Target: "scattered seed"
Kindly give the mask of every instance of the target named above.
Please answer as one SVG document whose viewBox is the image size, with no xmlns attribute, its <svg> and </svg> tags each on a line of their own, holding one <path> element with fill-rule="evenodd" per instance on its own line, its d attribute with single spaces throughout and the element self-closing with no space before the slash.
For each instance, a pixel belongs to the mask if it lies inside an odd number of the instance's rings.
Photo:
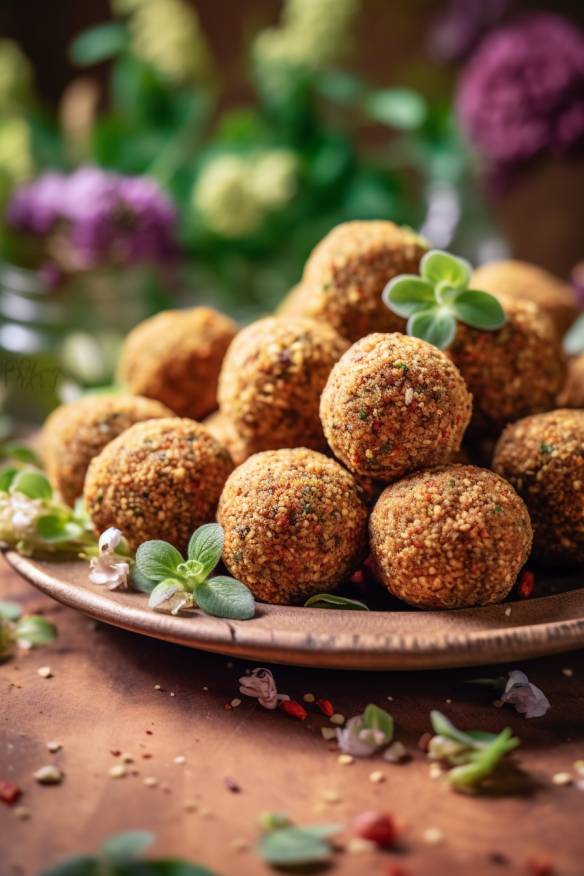
<svg viewBox="0 0 584 876">
<path fill-rule="evenodd" d="M 438 828 L 434 827 L 430 827 L 423 831 L 422 837 L 425 842 L 430 845 L 436 845 L 441 844 L 444 840 L 444 835 L 442 831 Z"/>
<path fill-rule="evenodd" d="M 183 755 L 179 755 L 174 758 L 174 763 L 178 765 L 182 765 L 186 763 L 186 757 Z"/>
<path fill-rule="evenodd" d="M 320 698 L 317 700 L 317 704 L 320 710 L 326 717 L 331 718 L 334 713 L 334 708 L 332 702 L 328 699 Z"/>
<path fill-rule="evenodd" d="M 334 728 L 326 727 L 321 727 L 321 733 L 322 737 L 327 741 L 332 741 L 330 740 L 336 739 L 336 731 Z"/>
<path fill-rule="evenodd" d="M 186 812 L 192 813 L 197 811 L 198 809 L 198 805 L 194 802 L 190 801 L 186 801 L 188 802 L 185 802 L 183 807 Z"/>
<path fill-rule="evenodd" d="M 160 691 L 162 689 L 160 684 L 155 684 L 154 687 L 155 690 Z"/>
<path fill-rule="evenodd" d="M 327 803 L 335 804 L 340 802 L 340 797 L 337 791 L 330 789 L 328 789 L 322 792 L 322 796 L 323 800 Z"/>
<path fill-rule="evenodd" d="M 170 697 L 175 697 L 175 692 L 173 691 L 170 692 Z"/>
<path fill-rule="evenodd" d="M 563 668 L 561 671 L 564 676 L 569 678 L 573 677 L 574 673 L 573 669 L 569 668 Z"/>
<path fill-rule="evenodd" d="M 54 753 L 58 752 L 62 747 L 62 743 L 61 743 L 57 741 L 50 741 L 46 743 L 46 746 L 49 752 Z"/>
<path fill-rule="evenodd" d="M 108 769 L 108 773 L 110 777 L 115 778 L 122 778 L 126 776 L 127 772 L 125 766 L 122 764 L 115 764 Z"/>
<path fill-rule="evenodd" d="M 349 754 L 342 754 L 336 759 L 340 765 L 350 765 L 354 763 L 354 757 Z"/>
<path fill-rule="evenodd" d="M 236 708 L 240 706 L 242 704 L 242 700 L 239 698 L 234 698 L 231 702 L 230 704 L 232 708 Z"/>
<path fill-rule="evenodd" d="M 30 817 L 30 811 L 27 807 L 23 806 L 17 806 L 14 810 L 14 816 L 20 820 L 28 820 Z"/>
<path fill-rule="evenodd" d="M 432 763 L 429 768 L 429 777 L 432 779 L 438 779 L 443 775 L 443 771 L 439 763 Z"/>
<path fill-rule="evenodd" d="M 59 784 L 63 781 L 64 775 L 62 771 L 58 767 L 51 763 L 50 765 L 44 766 L 35 771 L 33 775 L 34 779 L 40 784 L 47 785 L 54 785 Z"/>
<path fill-rule="evenodd" d="M 385 776 L 383 772 L 379 770 L 376 770 L 369 774 L 369 779 L 373 784 L 381 783 L 385 781 Z"/>
<path fill-rule="evenodd" d="M 505 609 L 504 613 L 506 617 L 509 617 L 511 615 L 512 611 L 511 606 L 509 606 Z"/>
<path fill-rule="evenodd" d="M 346 846 L 346 851 L 351 854 L 360 854 L 375 851 L 376 847 L 375 843 L 369 840 L 358 837 L 353 837 L 348 842 Z"/>
<path fill-rule="evenodd" d="M 395 845 L 398 835 L 398 831 L 394 819 L 389 813 L 377 811 L 364 811 L 355 816 L 352 823 L 352 831 L 355 836 L 375 844 L 375 846 L 382 848 L 390 848 Z"/>
<path fill-rule="evenodd" d="M 134 758 L 131 754 L 127 753 L 123 753 L 125 754 L 122 754 L 122 758 L 123 763 L 128 764 L 130 764 L 134 762 Z"/>
<path fill-rule="evenodd" d="M 234 779 L 230 777 L 226 777 L 224 781 L 226 788 L 233 793 L 238 793 L 241 791 L 241 787 L 239 785 Z"/>
<path fill-rule="evenodd" d="M 48 679 L 54 676 L 50 667 L 51 666 L 42 666 L 37 670 L 37 674 L 43 678 Z"/>
<path fill-rule="evenodd" d="M 393 697 L 391 696 L 387 696 L 387 700 L 391 702 L 393 701 Z"/>
<path fill-rule="evenodd" d="M 451 698 L 447 698 L 445 701 L 446 704 L 452 704 L 452 700 Z"/>
<path fill-rule="evenodd" d="M 314 703 L 316 698 L 314 694 L 310 693 L 307 693 L 303 695 L 303 701 L 307 703 Z"/>
<path fill-rule="evenodd" d="M 229 843 L 232 849 L 237 852 L 246 852 L 249 848 L 249 842 L 244 838 L 235 838 Z"/>
<path fill-rule="evenodd" d="M 573 784 L 573 779 L 569 772 L 559 772 L 553 775 L 552 780 L 555 785 L 561 786 L 565 786 Z"/>
<path fill-rule="evenodd" d="M 149 776 L 144 778 L 143 782 L 146 787 L 153 788 L 158 786 L 159 782 L 158 778 L 151 776 Z"/>
<path fill-rule="evenodd" d="M 0 782 L 0 800 L 9 806 L 15 804 L 22 794 L 22 789 L 16 784 L 9 782 Z"/>
<path fill-rule="evenodd" d="M 329 719 L 331 723 L 341 726 L 345 723 L 346 719 L 344 715 L 340 713 L 333 713 Z"/>
<path fill-rule="evenodd" d="M 383 755 L 384 760 L 391 763 L 400 763 L 410 758 L 404 744 L 399 741 L 395 741 L 386 749 Z"/>
<path fill-rule="evenodd" d="M 573 766 L 576 772 L 580 775 L 584 776 L 584 760 L 581 760 L 581 759 L 574 762 Z"/>
</svg>

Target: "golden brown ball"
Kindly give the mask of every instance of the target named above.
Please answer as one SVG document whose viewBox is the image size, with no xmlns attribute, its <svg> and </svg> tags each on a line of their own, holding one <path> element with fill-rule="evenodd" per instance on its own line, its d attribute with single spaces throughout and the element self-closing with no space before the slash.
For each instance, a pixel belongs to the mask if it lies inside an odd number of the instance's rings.
<svg viewBox="0 0 584 876">
<path fill-rule="evenodd" d="M 543 558 L 571 562 L 584 562 L 584 410 L 559 409 L 547 413 L 528 417 L 507 427 L 497 444 L 492 467 L 510 481 L 527 505 L 534 527 L 534 548 L 537 555 Z"/>
<path fill-rule="evenodd" d="M 252 453 L 245 441 L 240 436 L 231 420 L 224 414 L 219 411 L 216 411 L 208 417 L 202 423 L 215 438 L 227 448 L 235 465 L 239 465 L 249 457 Z"/>
<path fill-rule="evenodd" d="M 446 355 L 435 347 L 419 339 L 395 333 L 370 335 L 353 344 L 333 369 L 322 395 L 320 411 L 326 437 L 333 452 L 348 468 L 357 473 L 386 481 L 394 480 L 414 470 L 449 460 L 452 454 L 458 451 L 471 413 L 472 399 L 459 372 Z"/>
<path fill-rule="evenodd" d="M 304 317 L 270 317 L 254 323 L 241 331 L 229 348 L 220 377 L 219 396 L 221 412 L 233 423 L 236 430 L 251 451 L 303 446 L 315 449 L 325 449 L 325 442 L 318 413 L 320 397 L 332 367 L 349 345 L 329 326 Z"/>
<path fill-rule="evenodd" d="M 410 229 L 400 227 L 390 221 L 353 221 L 336 226 L 314 249 L 305 266 L 302 282 L 286 306 L 286 312 L 298 312 L 331 324 L 342 336 L 354 341 L 373 332 L 404 331 L 405 322 L 389 310 L 382 301 L 381 295 L 386 284 L 397 275 L 417 273 L 420 260 L 427 248 L 425 242 Z"/>
<path fill-rule="evenodd" d="M 473 396 L 473 414 L 469 433 L 475 437 L 497 436 L 506 424 L 529 414 L 547 410 L 554 406 L 557 394 L 563 382 L 565 373 L 565 359 L 559 339 L 548 316 L 533 302 L 501 298 L 508 321 L 500 330 L 484 331 L 459 323 L 455 338 L 446 352 L 458 368 Z"/>
<path fill-rule="evenodd" d="M 490 292 L 496 296 L 504 296 L 520 301 L 529 301 L 535 303 L 550 316 L 560 336 L 564 334 L 578 316 L 579 308 L 576 296 L 571 287 L 547 271 L 533 264 L 523 261 L 510 259 L 488 263 L 479 267 L 474 271 L 471 282 L 471 287 Z"/>
<path fill-rule="evenodd" d="M 100 453 L 107 443 L 136 423 L 152 419 L 172 416 L 172 412 L 158 401 L 137 396 L 125 395 L 90 395 L 56 408 L 47 419 L 43 427 L 40 440 L 40 450 L 48 477 L 67 504 L 72 505 L 82 495 L 86 471 L 92 459 Z"/>
<path fill-rule="evenodd" d="M 310 595 L 331 590 L 351 574 L 361 561 L 365 553 L 367 511 L 351 474 L 335 461 L 305 447 L 263 452 L 252 456 L 229 477 L 219 503 L 218 520 L 225 532 L 224 561 L 230 572 L 248 586 L 257 598 L 276 604 L 303 603 Z"/>
<path fill-rule="evenodd" d="M 530 553 L 532 536 L 529 514 L 523 502 L 507 481 L 490 471 L 467 465 L 448 465 L 417 473 L 386 488 L 372 512 L 369 525 L 371 550 L 384 584 L 393 595 L 416 607 L 438 609 L 462 608 L 498 602 L 507 596 Z"/>
<path fill-rule="evenodd" d="M 576 408 L 584 408 L 584 353 L 570 359 L 567 364 L 567 372 L 565 381 L 558 395 L 557 402 L 557 407 Z"/>
<path fill-rule="evenodd" d="M 152 539 L 161 539 L 169 542 L 180 550 L 184 550 L 192 533 L 197 527 L 214 519 L 218 500 L 226 480 L 234 466 L 228 452 L 200 423 L 184 418 L 168 418 L 136 424 L 108 444 L 89 466 L 85 483 L 84 498 L 89 515 L 98 533 L 112 526 L 120 529 L 134 551 L 143 542 Z"/>
<path fill-rule="evenodd" d="M 122 349 L 117 371 L 117 380 L 131 392 L 159 400 L 179 416 L 202 419 L 217 407 L 217 381 L 225 353 L 237 330 L 237 326 L 231 319 L 208 307 L 198 307 L 190 309 L 165 311 L 139 324 L 127 337 Z"/>
</svg>

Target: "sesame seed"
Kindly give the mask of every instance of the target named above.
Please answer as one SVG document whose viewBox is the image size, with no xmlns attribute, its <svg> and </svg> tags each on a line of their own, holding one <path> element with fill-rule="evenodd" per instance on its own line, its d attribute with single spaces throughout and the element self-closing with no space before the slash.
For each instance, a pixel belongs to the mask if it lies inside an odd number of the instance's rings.
<svg viewBox="0 0 584 876">
<path fill-rule="evenodd" d="M 381 783 L 385 781 L 385 777 L 384 773 L 379 770 L 377 770 L 370 773 L 369 778 L 370 782 L 376 784 Z"/>
<path fill-rule="evenodd" d="M 441 767 L 438 763 L 432 763 L 429 768 L 429 776 L 431 779 L 435 779 L 439 778 L 443 775 L 443 771 Z"/>
<path fill-rule="evenodd" d="M 573 669 L 569 668 L 563 668 L 561 671 L 564 676 L 569 678 L 573 677 L 574 674 Z"/>
<path fill-rule="evenodd" d="M 350 854 L 361 854 L 374 851 L 377 849 L 376 844 L 369 840 L 358 837 L 352 837 L 346 845 L 346 851 Z"/>
<path fill-rule="evenodd" d="M 425 842 L 430 845 L 436 845 L 441 844 L 444 840 L 444 834 L 439 828 L 431 827 L 423 831 L 422 837 Z"/>
<path fill-rule="evenodd" d="M 62 747 L 62 743 L 61 743 L 57 741 L 50 741 L 46 743 L 46 746 L 49 751 L 49 752 L 54 753 L 58 752 Z"/>
<path fill-rule="evenodd" d="M 24 806 L 17 806 L 14 810 L 14 816 L 20 820 L 28 820 L 31 814 L 29 809 Z"/>
<path fill-rule="evenodd" d="M 573 784 L 573 779 L 569 772 L 559 772 L 554 774 L 552 778 L 553 783 L 558 786 L 567 786 Z"/>
<path fill-rule="evenodd" d="M 158 778 L 151 776 L 149 776 L 144 778 L 143 782 L 146 787 L 153 788 L 158 786 L 159 782 Z"/>
<path fill-rule="evenodd" d="M 321 727 L 321 733 L 322 737 L 327 741 L 332 741 L 330 740 L 336 739 L 336 731 L 334 728 L 326 727 Z"/>
<path fill-rule="evenodd" d="M 178 765 L 182 765 L 186 763 L 186 757 L 183 755 L 179 755 L 174 758 L 174 763 Z"/>
<path fill-rule="evenodd" d="M 303 701 L 307 703 L 311 703 L 315 702 L 315 695 L 311 693 L 307 693 L 303 695 Z"/>
<path fill-rule="evenodd" d="M 110 777 L 115 778 L 122 778 L 126 776 L 127 772 L 125 766 L 121 764 L 115 764 L 108 769 L 108 773 Z"/>
<path fill-rule="evenodd" d="M 43 678 L 48 679 L 54 676 L 51 669 L 49 666 L 42 666 L 37 670 L 37 674 Z"/>
<path fill-rule="evenodd" d="M 327 789 L 322 792 L 322 798 L 326 803 L 335 804 L 340 802 L 340 797 L 337 791 L 331 789 Z"/>
<path fill-rule="evenodd" d="M 350 765 L 354 763 L 354 757 L 348 754 L 340 754 L 337 760 L 340 765 Z"/>
<path fill-rule="evenodd" d="M 334 713 L 330 718 L 330 722 L 334 724 L 339 726 L 344 724 L 346 719 L 345 716 L 340 713 Z"/>
<path fill-rule="evenodd" d="M 242 704 L 242 700 L 239 698 L 234 698 L 231 702 L 230 704 L 232 708 L 236 708 L 240 706 Z"/>
<path fill-rule="evenodd" d="M 63 780 L 64 776 L 63 772 L 53 764 L 50 765 L 44 766 L 35 771 L 36 772 L 32 775 L 39 784 L 50 785 L 60 784 Z"/>
</svg>

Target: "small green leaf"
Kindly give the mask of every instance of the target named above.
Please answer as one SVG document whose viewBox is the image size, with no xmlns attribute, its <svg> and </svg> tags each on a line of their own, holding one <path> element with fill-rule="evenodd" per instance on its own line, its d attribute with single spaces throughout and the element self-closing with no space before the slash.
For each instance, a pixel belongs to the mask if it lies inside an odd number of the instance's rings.
<svg viewBox="0 0 584 876">
<path fill-rule="evenodd" d="M 358 600 L 343 597 L 327 593 L 312 595 L 304 604 L 304 607 L 312 607 L 326 609 L 343 609 L 350 610 L 369 611 L 368 606 L 362 602 Z"/>
<path fill-rule="evenodd" d="M 151 591 L 148 603 L 148 606 L 152 609 L 158 608 L 173 597 L 177 593 L 184 589 L 182 583 L 175 579 L 170 578 L 161 582 Z"/>
<path fill-rule="evenodd" d="M 475 790 L 487 777 L 493 773 L 503 758 L 520 744 L 520 740 L 512 736 L 511 728 L 506 728 L 489 744 L 474 752 L 468 763 L 457 766 L 450 770 L 448 774 L 448 781 L 456 790 L 469 792 Z"/>
<path fill-rule="evenodd" d="M 154 835 L 148 831 L 140 830 L 134 830 L 115 835 L 111 837 L 102 845 L 101 852 L 107 862 L 115 865 L 122 864 L 137 858 L 154 840 Z"/>
<path fill-rule="evenodd" d="M 285 867 L 298 866 L 321 862 L 330 858 L 331 848 L 327 838 L 339 831 L 340 827 L 336 825 L 325 825 L 323 826 L 299 827 L 292 826 L 275 830 L 264 835 L 258 845 L 258 853 L 261 858 L 271 865 Z"/>
<path fill-rule="evenodd" d="M 0 492 L 8 492 L 11 485 L 19 471 L 20 470 L 16 468 L 8 467 L 0 470 Z"/>
<path fill-rule="evenodd" d="M 394 728 L 393 717 L 387 712 L 374 704 L 369 704 L 366 708 L 363 714 L 363 726 L 368 729 L 377 730 L 381 731 L 386 737 L 389 742 L 393 736 Z"/>
<path fill-rule="evenodd" d="M 403 88 L 393 88 L 374 91 L 367 98 L 365 104 L 365 110 L 375 120 L 399 130 L 413 131 L 422 124 L 426 115 L 426 103 L 421 95 L 415 91 Z"/>
<path fill-rule="evenodd" d="M 97 857 L 88 855 L 80 855 L 67 858 L 47 869 L 43 870 L 40 876 L 103 876 L 103 868 L 102 864 Z"/>
<path fill-rule="evenodd" d="M 456 320 L 450 312 L 437 308 L 433 308 L 414 313 L 408 320 L 407 327 L 407 334 L 419 338 L 440 349 L 446 349 L 455 337 L 456 331 Z"/>
<path fill-rule="evenodd" d="M 493 331 L 501 328 L 506 323 L 506 315 L 499 301 L 491 294 L 477 290 L 467 290 L 460 293 L 453 302 L 452 307 L 457 318 L 461 321 L 475 328 Z"/>
<path fill-rule="evenodd" d="M 344 106 L 352 104 L 360 98 L 365 89 L 364 82 L 352 74 L 344 71 L 336 70 L 323 70 L 319 75 L 315 83 L 316 89 L 327 99 Z"/>
<path fill-rule="evenodd" d="M 158 582 L 175 576 L 177 566 L 183 562 L 183 558 L 177 549 L 165 541 L 159 540 L 151 540 L 140 545 L 136 553 L 136 565 L 140 573 L 147 579 Z"/>
<path fill-rule="evenodd" d="M 399 275 L 391 280 L 386 286 L 382 294 L 383 301 L 389 309 L 398 315 L 406 319 L 416 312 L 432 306 L 435 302 L 434 288 L 430 283 L 415 275 Z"/>
<path fill-rule="evenodd" d="M 93 27 L 79 34 L 72 42 L 70 48 L 70 56 L 74 63 L 83 66 L 95 64 L 107 60 L 120 54 L 128 44 L 128 30 L 124 24 L 117 22 L 107 22 Z"/>
<path fill-rule="evenodd" d="M 224 533 L 222 527 L 218 524 L 212 523 L 201 526 L 192 534 L 188 547 L 188 556 L 189 560 L 198 561 L 201 565 L 201 573 L 204 578 L 208 576 L 220 561 L 224 546 Z"/>
<path fill-rule="evenodd" d="M 46 542 L 50 544 L 55 544 L 68 542 L 78 540 L 83 534 L 83 528 L 74 522 L 68 521 L 62 517 L 56 514 L 40 516 L 36 523 L 36 530 L 38 535 Z"/>
<path fill-rule="evenodd" d="M 131 581 L 138 590 L 145 593 L 151 593 L 157 585 L 157 582 L 147 578 L 141 573 L 135 564 L 134 564 L 130 574 Z"/>
<path fill-rule="evenodd" d="M 563 344 L 565 352 L 569 355 L 577 355 L 584 352 L 584 314 L 581 314 L 568 331 L 564 338 Z"/>
<path fill-rule="evenodd" d="M 24 617 L 16 623 L 16 635 L 18 640 L 21 640 L 32 646 L 41 646 L 55 640 L 58 634 L 56 626 L 45 618 L 37 615 L 30 615 Z"/>
<path fill-rule="evenodd" d="M 204 582 L 197 587 L 195 594 L 195 598 L 198 605 L 206 614 L 224 618 L 246 620 L 252 618 L 255 613 L 255 602 L 252 594 L 244 584 L 233 578 L 226 576 L 218 576 Z"/>
<path fill-rule="evenodd" d="M 6 458 L 33 465 L 40 467 L 40 461 L 38 455 L 29 446 L 17 441 L 7 441 L 0 445 L 0 458 Z"/>
<path fill-rule="evenodd" d="M 449 253 L 439 250 L 431 250 L 422 257 L 420 265 L 420 273 L 422 277 L 434 286 L 441 284 L 447 285 L 458 290 L 466 289 L 470 280 L 472 268 L 470 264 L 464 259 L 454 256 Z"/>
<path fill-rule="evenodd" d="M 22 608 L 19 603 L 11 601 L 0 601 L 0 618 L 11 621 L 16 621 L 22 614 Z"/>
<path fill-rule="evenodd" d="M 42 473 L 30 470 L 22 470 L 16 475 L 11 484 L 11 491 L 20 493 L 30 498 L 46 500 L 51 499 L 53 494 L 52 488 L 47 478 Z"/>
<path fill-rule="evenodd" d="M 471 748 L 476 746 L 477 742 L 470 734 L 460 730 L 442 713 L 436 710 L 432 710 L 430 714 L 430 718 L 433 729 L 436 734 L 459 743 L 460 744 Z"/>
</svg>

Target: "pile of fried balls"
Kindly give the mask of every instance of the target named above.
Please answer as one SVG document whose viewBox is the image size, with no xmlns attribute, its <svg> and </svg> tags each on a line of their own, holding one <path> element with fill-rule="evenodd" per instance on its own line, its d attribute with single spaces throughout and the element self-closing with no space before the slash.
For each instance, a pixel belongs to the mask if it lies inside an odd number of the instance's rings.
<svg viewBox="0 0 584 876">
<path fill-rule="evenodd" d="M 117 373 L 119 392 L 87 396 L 54 410 L 42 428 L 41 451 L 49 478 L 69 505 L 82 496 L 97 533 L 113 525 L 123 532 L 132 550 L 148 539 L 163 539 L 184 550 L 194 528 L 216 519 L 225 530 L 224 565 L 261 600 L 277 604 L 302 604 L 309 596 L 339 587 L 372 555 L 379 580 L 393 596 L 422 609 L 445 609 L 484 605 L 507 598 L 527 560 L 568 565 L 584 561 L 584 366 L 565 362 L 561 338 L 580 312 L 571 288 L 534 265 L 512 260 L 489 263 L 475 271 L 473 286 L 497 296 L 507 316 L 504 327 L 490 332 L 459 323 L 453 343 L 444 351 L 405 333 L 405 322 L 384 305 L 381 291 L 394 276 L 416 273 L 427 246 L 417 235 L 388 221 L 355 221 L 335 227 L 310 254 L 302 279 L 274 314 L 240 329 L 231 319 L 206 306 L 160 313 L 137 326 L 124 341 Z"/>
</svg>

